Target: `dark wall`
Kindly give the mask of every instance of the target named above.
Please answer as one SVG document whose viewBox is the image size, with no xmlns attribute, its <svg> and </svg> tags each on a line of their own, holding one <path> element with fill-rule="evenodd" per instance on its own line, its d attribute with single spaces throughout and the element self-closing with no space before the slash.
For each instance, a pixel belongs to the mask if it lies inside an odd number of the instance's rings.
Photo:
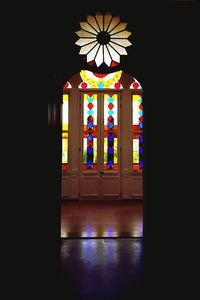
<svg viewBox="0 0 200 300">
<path fill-rule="evenodd" d="M 58 261 L 59 263 L 60 229 L 61 150 L 60 127 L 60 110 L 61 92 L 63 83 L 83 67 L 82 57 L 78 53 L 81 48 L 74 44 L 78 38 L 74 32 L 80 29 L 79 22 L 85 21 L 88 14 L 94 15 L 98 11 L 103 13 L 110 11 L 112 15 L 119 15 L 122 22 L 128 22 L 127 29 L 134 33 L 129 38 L 133 45 L 127 48 L 128 56 L 122 57 L 121 62 L 122 69 L 137 78 L 144 88 L 144 100 L 145 122 L 144 132 L 145 140 L 145 163 L 144 176 L 145 180 L 144 201 L 145 211 L 144 215 L 146 271 L 145 276 L 146 290 L 157 299 L 164 299 L 157 289 L 158 285 L 167 293 L 178 286 L 175 280 L 176 275 L 179 271 L 178 262 L 173 255 L 168 255 L 180 250 L 175 238 L 183 232 L 177 220 L 177 216 L 184 202 L 180 194 L 185 186 L 184 194 L 188 193 L 183 175 L 185 168 L 185 137 L 189 134 L 186 122 L 188 112 L 185 103 L 192 97 L 191 89 L 195 86 L 190 82 L 194 80 L 193 73 L 196 67 L 196 52 L 197 15 L 197 9 L 192 1 L 170 1 L 160 4 L 154 4 L 129 1 L 107 1 L 102 1 L 90 3 L 85 1 L 67 4 L 68 0 L 65 4 L 49 3 L 47 7 L 42 10 L 39 29 L 38 55 L 40 67 L 37 71 L 38 77 L 42 79 L 42 86 L 38 93 L 44 106 L 44 114 L 40 114 L 45 118 L 47 105 L 50 113 L 47 136 L 47 143 L 42 150 L 41 160 L 46 162 L 46 169 L 42 176 L 46 182 L 46 187 L 43 198 L 38 202 L 38 210 L 42 211 L 43 221 L 39 231 L 44 245 L 44 265 L 47 271 L 47 285 L 50 291 L 58 291 L 59 274 Z M 170 287 L 167 283 L 169 273 L 171 277 Z M 167 255 L 172 260 L 167 263 Z M 172 242 L 169 246 L 169 235 Z M 173 268 L 174 274 L 170 274 Z"/>
</svg>

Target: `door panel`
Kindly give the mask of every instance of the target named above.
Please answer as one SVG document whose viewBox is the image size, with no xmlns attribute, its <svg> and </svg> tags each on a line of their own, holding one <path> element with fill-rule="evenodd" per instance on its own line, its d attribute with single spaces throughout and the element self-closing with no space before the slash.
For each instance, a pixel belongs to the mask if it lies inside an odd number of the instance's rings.
<svg viewBox="0 0 200 300">
<path fill-rule="evenodd" d="M 120 159 L 119 142 L 120 138 L 119 129 L 119 113 L 120 93 L 103 92 L 93 93 L 88 92 L 81 95 L 81 110 L 82 114 L 81 131 L 81 153 L 80 158 L 81 163 L 80 170 L 81 168 L 80 187 L 80 199 L 100 199 L 98 200 L 120 199 L 120 184 L 119 171 Z"/>
</svg>

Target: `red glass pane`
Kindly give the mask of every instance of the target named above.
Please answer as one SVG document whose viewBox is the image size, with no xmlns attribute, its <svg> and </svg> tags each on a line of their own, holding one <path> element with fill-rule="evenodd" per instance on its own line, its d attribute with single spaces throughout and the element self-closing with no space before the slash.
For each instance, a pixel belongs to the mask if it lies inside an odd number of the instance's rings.
<svg viewBox="0 0 200 300">
<path fill-rule="evenodd" d="M 93 122 L 94 119 L 93 116 L 89 115 L 91 116 L 88 116 L 87 120 L 89 121 L 87 122 Z"/>
<path fill-rule="evenodd" d="M 132 125 L 132 129 L 133 131 L 136 130 L 140 130 L 140 127 L 137 125 Z"/>
<path fill-rule="evenodd" d="M 64 86 L 64 89 L 67 89 L 69 85 L 69 83 L 67 81 Z"/>
<path fill-rule="evenodd" d="M 143 116 L 140 116 L 139 119 L 142 123 L 143 120 Z"/>
<path fill-rule="evenodd" d="M 143 105 L 141 103 L 139 107 L 142 111 L 143 109 Z"/>
<path fill-rule="evenodd" d="M 111 111 L 113 109 L 114 105 L 111 103 L 109 103 L 108 107 Z"/>
<path fill-rule="evenodd" d="M 108 119 L 109 122 L 113 122 L 114 120 L 115 119 L 111 116 L 109 116 Z"/>
<path fill-rule="evenodd" d="M 134 134 L 133 132 L 132 137 L 134 139 L 139 139 L 140 135 L 141 134 Z"/>
<path fill-rule="evenodd" d="M 114 85 L 114 86 L 116 89 L 120 89 L 121 84 L 118 82 L 117 81 Z"/>
<path fill-rule="evenodd" d="M 87 147 L 92 147 L 93 146 L 93 142 L 91 141 L 87 141 Z"/>
<path fill-rule="evenodd" d="M 118 65 L 118 63 L 113 61 L 112 60 L 111 67 L 114 67 Z"/>
<path fill-rule="evenodd" d="M 133 170 L 138 171 L 140 169 L 139 164 L 134 164 L 133 166 Z"/>
<path fill-rule="evenodd" d="M 81 85 L 82 88 L 86 88 L 87 87 L 87 83 L 86 82 L 82 82 Z"/>
<path fill-rule="evenodd" d="M 66 171 L 68 169 L 68 165 L 66 164 L 62 164 L 62 171 Z"/>
<path fill-rule="evenodd" d="M 91 102 L 87 105 L 89 109 L 92 109 L 93 108 L 93 104 Z"/>
<path fill-rule="evenodd" d="M 136 90 L 139 86 L 140 85 L 136 82 L 135 83 L 134 81 L 133 86 Z"/>
</svg>

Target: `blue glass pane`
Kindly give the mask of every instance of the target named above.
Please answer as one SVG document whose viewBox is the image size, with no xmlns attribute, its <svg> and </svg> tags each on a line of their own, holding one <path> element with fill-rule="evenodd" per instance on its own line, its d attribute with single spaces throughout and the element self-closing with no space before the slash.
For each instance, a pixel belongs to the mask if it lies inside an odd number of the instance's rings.
<svg viewBox="0 0 200 300">
<path fill-rule="evenodd" d="M 103 88 L 104 87 L 104 83 L 103 82 L 99 82 L 98 85 L 99 88 Z"/>
<path fill-rule="evenodd" d="M 90 122 L 86 125 L 90 128 L 94 127 L 93 126 L 93 123 L 91 122 Z"/>
<path fill-rule="evenodd" d="M 143 154 L 143 149 L 141 147 L 139 150 L 139 154 Z"/>
<path fill-rule="evenodd" d="M 88 113 L 90 115 L 91 115 L 95 112 L 92 110 L 88 110 L 87 114 Z"/>
<path fill-rule="evenodd" d="M 114 111 L 110 110 L 108 110 L 108 115 L 113 115 L 114 113 Z"/>
<path fill-rule="evenodd" d="M 91 97 L 90 96 L 87 100 L 89 101 L 87 102 L 93 102 L 94 99 Z"/>
<path fill-rule="evenodd" d="M 139 142 L 143 142 L 143 136 L 140 136 L 139 138 Z"/>
<path fill-rule="evenodd" d="M 108 148 L 108 152 L 109 154 L 113 154 L 113 148 Z"/>
<path fill-rule="evenodd" d="M 114 124 L 113 126 L 113 123 L 108 123 L 108 127 L 111 128 L 113 128 Z"/>
<path fill-rule="evenodd" d="M 143 123 L 141 121 L 139 124 L 140 129 L 141 128 L 143 128 Z"/>
<path fill-rule="evenodd" d="M 88 149 L 87 147 L 87 152 L 88 154 L 92 154 L 93 152 L 93 148 L 89 147 Z"/>
<path fill-rule="evenodd" d="M 139 113 L 140 116 L 143 116 L 143 110 L 140 110 Z"/>
<path fill-rule="evenodd" d="M 143 162 L 144 161 L 140 160 L 139 164 L 142 168 L 143 164 Z"/>
<path fill-rule="evenodd" d="M 115 138 L 111 135 L 108 136 L 108 141 L 113 141 L 114 139 Z"/>
<path fill-rule="evenodd" d="M 142 102 L 142 98 L 137 101 L 141 104 Z"/>
<path fill-rule="evenodd" d="M 112 103 L 114 100 L 112 97 L 109 97 L 108 100 L 108 102 Z"/>
<path fill-rule="evenodd" d="M 87 139 L 89 140 L 87 141 L 92 141 L 93 140 L 93 136 L 92 135 L 88 135 Z"/>
<path fill-rule="evenodd" d="M 88 161 L 87 164 L 88 166 L 92 166 L 93 164 L 93 162 L 92 161 Z"/>
<path fill-rule="evenodd" d="M 113 162 L 111 161 L 108 162 L 109 167 L 112 167 L 113 166 Z"/>
</svg>

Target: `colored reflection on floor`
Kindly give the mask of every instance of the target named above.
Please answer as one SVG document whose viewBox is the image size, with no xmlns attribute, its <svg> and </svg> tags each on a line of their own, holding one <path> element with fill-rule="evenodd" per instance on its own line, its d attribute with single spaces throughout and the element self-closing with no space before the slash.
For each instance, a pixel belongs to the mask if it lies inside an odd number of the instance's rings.
<svg viewBox="0 0 200 300">
<path fill-rule="evenodd" d="M 134 238 L 120 239 L 62 239 L 61 252 L 62 286 L 62 295 L 67 299 L 102 300 L 112 300 L 121 299 L 125 300 L 140 299 L 142 290 L 143 266 L 143 238 Z M 71 298 L 67 298 L 69 294 Z"/>
<path fill-rule="evenodd" d="M 143 207 L 142 200 L 134 201 L 107 202 L 99 203 L 98 201 L 90 202 L 83 201 L 75 202 L 66 200 L 62 201 L 61 208 L 61 237 L 66 238 L 74 238 L 78 237 L 87 238 L 97 238 L 104 237 L 102 238 L 125 237 L 143 237 Z"/>
</svg>

